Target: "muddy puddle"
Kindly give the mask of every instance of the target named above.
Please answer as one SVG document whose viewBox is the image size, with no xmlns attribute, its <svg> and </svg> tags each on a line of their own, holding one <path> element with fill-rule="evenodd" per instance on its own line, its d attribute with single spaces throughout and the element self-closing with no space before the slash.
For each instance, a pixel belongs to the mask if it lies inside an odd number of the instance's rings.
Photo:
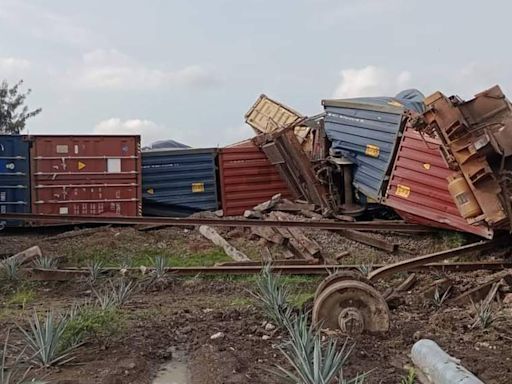
<svg viewBox="0 0 512 384">
<path fill-rule="evenodd" d="M 152 384 L 191 384 L 190 373 L 188 367 L 187 360 L 184 354 L 179 352 L 174 352 L 172 360 L 162 365 L 155 378 Z"/>
</svg>

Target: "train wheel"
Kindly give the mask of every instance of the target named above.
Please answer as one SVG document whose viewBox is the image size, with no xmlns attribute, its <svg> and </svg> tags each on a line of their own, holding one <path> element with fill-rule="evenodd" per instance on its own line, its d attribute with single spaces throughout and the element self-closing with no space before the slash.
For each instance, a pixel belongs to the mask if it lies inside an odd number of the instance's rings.
<svg viewBox="0 0 512 384">
<path fill-rule="evenodd" d="M 328 276 L 323 280 L 319 284 L 315 292 L 314 299 L 315 301 L 321 293 L 323 291 L 328 287 L 340 281 L 349 280 L 354 280 L 363 282 L 368 283 L 368 281 L 360 272 L 351 270 L 343 270 L 334 273 Z"/>
<path fill-rule="evenodd" d="M 380 333 L 389 331 L 390 321 L 390 316 L 389 309 L 386 302 L 380 293 L 374 288 L 367 283 L 356 280 L 342 280 L 334 283 L 324 289 L 315 300 L 313 310 L 313 323 L 325 329 L 341 329 L 345 334 L 354 335 L 360 334 L 365 331 L 371 333 Z"/>
</svg>

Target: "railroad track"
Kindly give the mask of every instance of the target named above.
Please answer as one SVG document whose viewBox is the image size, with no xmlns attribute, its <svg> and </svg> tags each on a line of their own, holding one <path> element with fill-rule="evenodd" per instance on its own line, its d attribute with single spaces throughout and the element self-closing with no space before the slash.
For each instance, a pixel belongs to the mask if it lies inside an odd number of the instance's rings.
<svg viewBox="0 0 512 384">
<path fill-rule="evenodd" d="M 233 265 L 229 263 L 212 267 L 172 267 L 165 269 L 168 273 L 180 276 L 213 275 L 248 275 L 260 273 L 263 264 L 256 262 L 247 262 Z M 482 261 L 476 262 L 433 263 L 412 267 L 406 270 L 413 272 L 428 272 L 435 271 L 458 272 L 464 272 L 482 270 L 498 271 L 503 269 L 512 268 L 512 261 Z M 301 263 L 296 265 L 284 264 L 273 264 L 273 270 L 284 275 L 312 275 L 325 276 L 334 271 L 340 271 L 344 270 L 357 271 L 358 265 L 327 265 L 319 264 L 309 265 Z M 32 280 L 58 280 L 63 281 L 76 279 L 81 277 L 88 276 L 90 272 L 87 268 L 72 268 L 57 270 L 49 270 L 35 268 L 26 270 Z M 121 268 L 104 268 L 104 272 L 108 274 L 120 273 Z M 125 273 L 140 273 L 140 268 L 128 268 Z M 375 265 L 376 268 L 384 267 L 384 265 Z M 146 273 L 152 270 L 149 267 Z"/>
<path fill-rule="evenodd" d="M 7 213 L 9 214 L 0 214 L 0 220 L 22 220 L 32 223 L 41 223 L 56 222 L 70 224 L 83 224 L 87 223 L 98 224 L 131 225 L 193 226 L 200 225 L 227 227 L 296 227 L 313 229 L 334 230 L 348 229 L 362 231 L 389 231 L 412 232 L 432 232 L 433 228 L 413 224 L 405 223 L 401 221 L 377 221 L 355 222 L 315 221 L 281 221 L 238 219 L 182 218 L 152 217 L 111 217 L 89 216 L 57 215 L 19 214 Z"/>
</svg>

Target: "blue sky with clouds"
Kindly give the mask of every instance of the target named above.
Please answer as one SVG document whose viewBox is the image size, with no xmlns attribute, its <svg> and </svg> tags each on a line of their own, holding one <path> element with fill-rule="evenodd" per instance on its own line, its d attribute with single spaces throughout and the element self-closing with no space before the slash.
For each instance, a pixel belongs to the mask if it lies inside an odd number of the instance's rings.
<svg viewBox="0 0 512 384">
<path fill-rule="evenodd" d="M 252 130 L 243 123 L 243 115 L 261 92 L 286 103 L 307 115 L 321 112 L 321 98 L 384 95 L 393 95 L 404 88 L 415 87 L 427 94 L 436 90 L 467 97 L 496 83 L 501 84 L 506 93 L 512 93 L 512 55 L 507 48 L 512 3 L 505 0 L 487 2 L 468 0 L 418 2 L 402 0 L 240 0 L 138 1 L 0 0 L 0 77 L 12 82 L 22 78 L 33 91 L 28 103 L 33 107 L 43 107 L 43 112 L 29 123 L 29 133 L 141 133 L 146 144 L 161 138 L 171 138 L 195 146 L 225 145 L 251 136 Z"/>
</svg>

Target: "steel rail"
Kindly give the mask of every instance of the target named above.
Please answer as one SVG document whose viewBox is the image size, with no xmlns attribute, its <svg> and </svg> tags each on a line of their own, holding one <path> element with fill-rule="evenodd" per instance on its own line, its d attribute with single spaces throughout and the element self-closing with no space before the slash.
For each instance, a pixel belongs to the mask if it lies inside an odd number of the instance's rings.
<svg viewBox="0 0 512 384">
<path fill-rule="evenodd" d="M 368 275 L 368 279 L 372 281 L 398 272 L 405 271 L 431 263 L 462 255 L 467 253 L 488 250 L 500 244 L 505 238 L 499 238 L 491 241 L 482 241 L 447 250 L 420 256 L 384 266 L 375 270 Z"/>
<path fill-rule="evenodd" d="M 24 220 L 30 222 L 47 222 L 45 221 L 75 224 L 86 223 L 124 225 L 153 225 L 176 226 L 187 226 L 202 225 L 230 227 L 252 227 L 256 226 L 265 227 L 294 227 L 329 230 L 350 229 L 362 231 L 390 231 L 413 232 L 432 232 L 434 229 L 428 227 L 396 221 L 343 222 L 325 221 L 283 221 L 236 219 L 183 218 L 122 216 L 118 217 L 86 216 L 62 215 L 50 215 L 8 213 L 4 214 L 0 214 L 0 220 Z"/>
<path fill-rule="evenodd" d="M 512 261 L 484 261 L 481 262 L 432 263 L 408 268 L 407 271 L 413 272 L 429 272 L 434 271 L 457 272 L 463 272 L 483 270 L 497 271 L 512 268 Z M 225 266 L 221 265 L 212 267 L 172 267 L 166 268 L 167 273 L 183 276 L 210 275 L 246 275 L 257 274 L 261 272 L 262 264 L 258 264 L 250 263 L 250 265 L 240 265 L 236 266 L 230 265 Z M 285 275 L 311 275 L 326 276 L 330 271 L 351 270 L 357 270 L 358 265 L 272 265 L 273 271 Z M 31 280 L 59 280 L 64 281 L 82 277 L 88 276 L 90 272 L 87 268 L 70 268 L 62 270 L 51 270 L 35 268 L 25 270 L 30 276 Z M 122 268 L 108 267 L 102 270 L 107 273 L 119 273 Z M 128 268 L 125 273 L 141 273 L 140 268 Z M 146 272 L 152 271 L 152 268 L 147 268 Z"/>
</svg>

